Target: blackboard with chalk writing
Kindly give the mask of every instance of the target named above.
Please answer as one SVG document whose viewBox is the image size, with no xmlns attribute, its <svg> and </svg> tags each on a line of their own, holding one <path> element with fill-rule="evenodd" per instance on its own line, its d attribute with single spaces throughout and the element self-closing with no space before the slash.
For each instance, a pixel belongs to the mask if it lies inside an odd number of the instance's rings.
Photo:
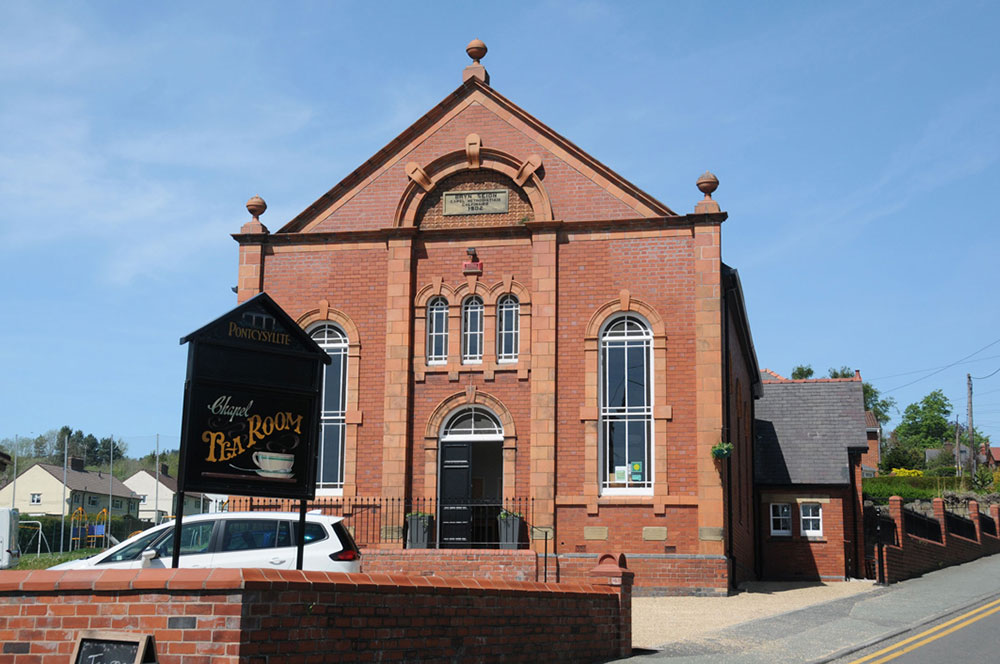
<svg viewBox="0 0 1000 664">
<path fill-rule="evenodd" d="M 157 662 L 153 639 L 151 635 L 108 632 L 87 631 L 80 634 L 73 659 L 73 664 L 146 664 Z"/>
</svg>

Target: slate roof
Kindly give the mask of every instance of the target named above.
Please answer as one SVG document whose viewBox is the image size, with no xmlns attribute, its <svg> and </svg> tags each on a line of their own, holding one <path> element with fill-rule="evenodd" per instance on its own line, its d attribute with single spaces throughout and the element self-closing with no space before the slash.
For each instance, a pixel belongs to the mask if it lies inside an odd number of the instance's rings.
<svg viewBox="0 0 1000 664">
<path fill-rule="evenodd" d="M 875 430 L 880 427 L 879 423 L 875 415 L 872 411 L 866 411 L 865 414 L 866 421 L 866 425 L 867 429 L 871 430 Z"/>
<path fill-rule="evenodd" d="M 108 474 L 89 471 L 80 471 L 67 468 L 66 473 L 66 485 L 69 490 L 107 495 L 109 487 Z M 134 498 L 138 496 L 117 478 L 113 478 L 111 482 L 111 492 L 113 496 L 129 498 Z M 63 466 L 50 464 L 39 463 L 37 465 L 57 479 L 61 483 L 63 479 Z"/>
<path fill-rule="evenodd" d="M 761 484 L 774 485 L 801 484 L 848 484 L 850 480 L 848 448 L 867 449 L 866 418 L 860 377 L 841 379 L 793 380 L 773 380 L 773 376 L 763 372 L 763 396 L 756 404 L 755 481 Z"/>
</svg>

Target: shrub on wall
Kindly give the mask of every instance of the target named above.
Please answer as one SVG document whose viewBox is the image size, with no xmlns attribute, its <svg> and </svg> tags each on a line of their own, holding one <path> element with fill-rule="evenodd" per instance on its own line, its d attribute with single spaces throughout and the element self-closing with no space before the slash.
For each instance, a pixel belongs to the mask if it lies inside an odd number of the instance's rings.
<svg viewBox="0 0 1000 664">
<path fill-rule="evenodd" d="M 868 478 L 863 479 L 863 491 L 865 498 L 881 504 L 887 502 L 888 498 L 894 495 L 898 495 L 906 501 L 919 500 L 930 500 L 936 497 L 941 497 L 945 491 L 956 491 L 962 489 L 962 478 L 945 477 L 901 476 L 897 475 Z"/>
</svg>

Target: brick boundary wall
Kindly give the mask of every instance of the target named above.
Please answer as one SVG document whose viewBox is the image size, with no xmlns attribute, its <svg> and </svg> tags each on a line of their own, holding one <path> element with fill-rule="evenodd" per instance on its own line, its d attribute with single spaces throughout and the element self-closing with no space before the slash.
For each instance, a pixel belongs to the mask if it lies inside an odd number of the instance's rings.
<svg viewBox="0 0 1000 664">
<path fill-rule="evenodd" d="M 587 580 L 592 569 L 598 562 L 600 554 L 552 554 L 548 555 L 547 576 L 545 557 L 530 550 L 460 549 L 380 549 L 364 548 L 362 554 L 362 571 L 366 573 L 399 574 L 515 581 L 581 582 Z M 692 554 L 626 554 L 626 566 L 635 576 L 633 596 L 725 596 L 729 593 L 726 557 L 718 555 Z"/>
<path fill-rule="evenodd" d="M 899 546 L 885 545 L 883 556 L 887 582 L 891 583 L 922 575 L 927 572 L 971 561 L 987 555 L 1000 553 L 1000 539 L 981 532 L 979 521 L 979 507 L 976 501 L 969 501 L 969 512 L 976 529 L 976 540 L 971 540 L 948 532 L 945 522 L 945 512 L 944 501 L 938 497 L 933 500 L 934 515 L 942 527 L 942 540 L 941 544 L 906 533 L 903 516 L 903 499 L 897 495 L 889 498 L 889 513 L 895 524 Z M 991 505 L 990 514 L 996 523 L 1000 523 L 1000 511 L 996 505 Z"/>
<path fill-rule="evenodd" d="M 237 569 L 26 571 L 0 571 L 0 664 L 66 664 L 83 629 L 153 634 L 159 664 L 300 664 L 319 661 L 356 662 L 367 661 L 536 662 L 542 652 L 547 660 L 573 662 L 604 661 L 631 655 L 631 573 L 606 564 L 594 569 L 591 583 L 542 584 L 410 576 Z"/>
</svg>

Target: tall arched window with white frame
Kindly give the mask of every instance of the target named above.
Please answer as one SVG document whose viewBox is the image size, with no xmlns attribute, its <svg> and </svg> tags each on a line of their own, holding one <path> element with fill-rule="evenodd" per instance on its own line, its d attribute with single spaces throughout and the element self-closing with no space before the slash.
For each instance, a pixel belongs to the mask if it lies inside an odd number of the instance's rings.
<svg viewBox="0 0 1000 664">
<path fill-rule="evenodd" d="M 443 364 L 447 363 L 448 345 L 448 302 L 444 297 L 436 296 L 429 301 L 426 308 L 426 328 L 427 332 L 426 347 L 426 360 L 428 365 Z"/>
<path fill-rule="evenodd" d="M 605 325 L 600 338 L 600 412 L 599 429 L 601 460 L 601 485 L 603 493 L 648 493 L 652 488 L 651 450 L 653 429 L 652 404 L 652 334 L 646 321 L 634 314 L 627 314 L 612 319 Z"/>
<path fill-rule="evenodd" d="M 323 389 L 321 405 L 321 430 L 317 477 L 317 489 L 343 489 L 344 465 L 345 418 L 347 399 L 347 365 L 348 337 L 339 326 L 329 323 L 323 323 L 310 331 L 310 335 L 330 357 L 331 361 L 324 369 Z"/>
<path fill-rule="evenodd" d="M 482 362 L 483 354 L 484 320 L 484 307 L 483 300 L 478 296 L 473 295 L 465 299 L 462 306 L 462 364 L 478 364 Z"/>
<path fill-rule="evenodd" d="M 505 294 L 497 301 L 497 361 L 501 363 L 517 362 L 519 351 L 519 322 L 520 306 L 518 298 L 512 294 Z"/>
</svg>

